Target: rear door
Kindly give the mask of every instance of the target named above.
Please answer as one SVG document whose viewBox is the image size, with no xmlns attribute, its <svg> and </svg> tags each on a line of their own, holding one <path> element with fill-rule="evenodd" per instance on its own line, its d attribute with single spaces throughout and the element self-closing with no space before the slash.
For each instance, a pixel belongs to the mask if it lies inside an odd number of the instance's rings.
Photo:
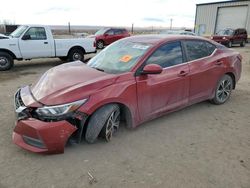
<svg viewBox="0 0 250 188">
<path fill-rule="evenodd" d="M 188 65 L 185 61 L 183 54 L 182 46 L 180 40 L 175 42 L 167 43 L 158 48 L 146 61 L 143 65 L 150 64 L 157 64 L 163 67 L 163 70 L 161 74 L 149 75 L 140 75 L 136 77 L 137 85 L 138 107 L 141 118 L 144 120 L 150 119 L 158 116 L 160 113 L 172 110 L 186 105 L 188 101 L 189 79 L 188 80 L 189 69 Z"/>
<path fill-rule="evenodd" d="M 114 29 L 112 29 L 108 30 L 105 34 L 105 44 L 107 45 L 112 43 L 116 40 L 115 31 Z"/>
<path fill-rule="evenodd" d="M 224 58 L 216 54 L 216 46 L 209 42 L 201 40 L 186 40 L 184 42 L 185 46 L 185 50 L 187 55 L 190 72 L 189 76 L 190 80 L 189 99 L 189 103 L 196 103 L 210 98 L 215 87 L 217 82 L 222 74 L 223 70 L 223 64 Z"/>
<path fill-rule="evenodd" d="M 53 55 L 53 51 L 52 46 L 49 41 L 44 27 L 30 27 L 26 32 L 19 40 L 19 47 L 23 58 L 33 58 L 48 57 L 52 57 Z"/>
<path fill-rule="evenodd" d="M 234 33 L 233 39 L 233 43 L 238 44 L 241 42 L 241 36 L 240 29 L 236 29 Z"/>
</svg>

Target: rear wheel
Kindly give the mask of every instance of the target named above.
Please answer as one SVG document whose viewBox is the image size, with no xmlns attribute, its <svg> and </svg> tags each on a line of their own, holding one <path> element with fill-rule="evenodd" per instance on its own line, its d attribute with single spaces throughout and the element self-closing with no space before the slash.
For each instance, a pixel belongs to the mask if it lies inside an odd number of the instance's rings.
<svg viewBox="0 0 250 188">
<path fill-rule="evenodd" d="M 232 76 L 226 75 L 224 75 L 219 81 L 216 88 L 215 95 L 213 99 L 210 101 L 213 102 L 215 104 L 222 104 L 224 103 L 230 98 L 231 92 L 233 88 L 233 81 L 231 77 Z"/>
<path fill-rule="evenodd" d="M 246 42 L 247 41 L 243 40 L 240 45 L 241 47 L 245 47 Z"/>
<path fill-rule="evenodd" d="M 101 40 L 97 41 L 97 45 L 96 43 L 98 49 L 103 49 L 104 47 L 104 42 Z"/>
<path fill-rule="evenodd" d="M 70 51 L 68 55 L 69 62 L 70 61 L 75 61 L 79 60 L 83 62 L 84 60 L 84 54 L 83 50 L 79 49 L 80 48 L 76 48 L 71 50 Z"/>
<path fill-rule="evenodd" d="M 5 71 L 11 69 L 13 67 L 14 63 L 13 57 L 9 54 L 5 52 L 0 52 L 0 71 Z"/>
</svg>

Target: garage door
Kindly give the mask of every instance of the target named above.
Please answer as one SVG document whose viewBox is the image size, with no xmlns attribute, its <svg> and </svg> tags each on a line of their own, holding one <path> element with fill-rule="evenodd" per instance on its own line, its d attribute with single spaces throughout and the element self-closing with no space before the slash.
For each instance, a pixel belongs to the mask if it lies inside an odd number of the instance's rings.
<svg viewBox="0 0 250 188">
<path fill-rule="evenodd" d="M 216 32 L 217 32 L 222 29 L 229 28 L 235 29 L 238 28 L 245 28 L 246 26 L 247 14 L 248 6 L 237 6 L 235 7 L 222 7 L 218 9 L 217 21 L 216 28 Z"/>
</svg>

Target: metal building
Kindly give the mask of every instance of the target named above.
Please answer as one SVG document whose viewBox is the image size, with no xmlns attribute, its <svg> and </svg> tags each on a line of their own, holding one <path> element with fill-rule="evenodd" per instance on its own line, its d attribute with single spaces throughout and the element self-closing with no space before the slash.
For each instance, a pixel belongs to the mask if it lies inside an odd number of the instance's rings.
<svg viewBox="0 0 250 188">
<path fill-rule="evenodd" d="M 216 33 L 217 32 L 222 29 L 229 28 L 235 29 L 238 28 L 244 28 L 248 31 L 248 35 L 250 35 L 250 0 L 235 0 L 231 1 L 226 1 L 209 3 L 197 4 L 196 6 L 195 27 L 195 31 L 198 35 L 209 36 Z"/>
</svg>

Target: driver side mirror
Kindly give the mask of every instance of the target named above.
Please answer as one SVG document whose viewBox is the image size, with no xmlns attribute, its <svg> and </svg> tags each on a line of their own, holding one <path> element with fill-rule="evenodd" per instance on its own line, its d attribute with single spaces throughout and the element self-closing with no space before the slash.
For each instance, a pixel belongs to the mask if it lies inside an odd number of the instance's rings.
<svg viewBox="0 0 250 188">
<path fill-rule="evenodd" d="M 142 74 L 160 74 L 161 73 L 163 69 L 160 65 L 156 64 L 150 64 L 146 65 L 143 69 Z"/>
<path fill-rule="evenodd" d="M 31 36 L 29 35 L 24 35 L 22 38 L 22 40 L 30 40 L 31 38 Z"/>
</svg>

